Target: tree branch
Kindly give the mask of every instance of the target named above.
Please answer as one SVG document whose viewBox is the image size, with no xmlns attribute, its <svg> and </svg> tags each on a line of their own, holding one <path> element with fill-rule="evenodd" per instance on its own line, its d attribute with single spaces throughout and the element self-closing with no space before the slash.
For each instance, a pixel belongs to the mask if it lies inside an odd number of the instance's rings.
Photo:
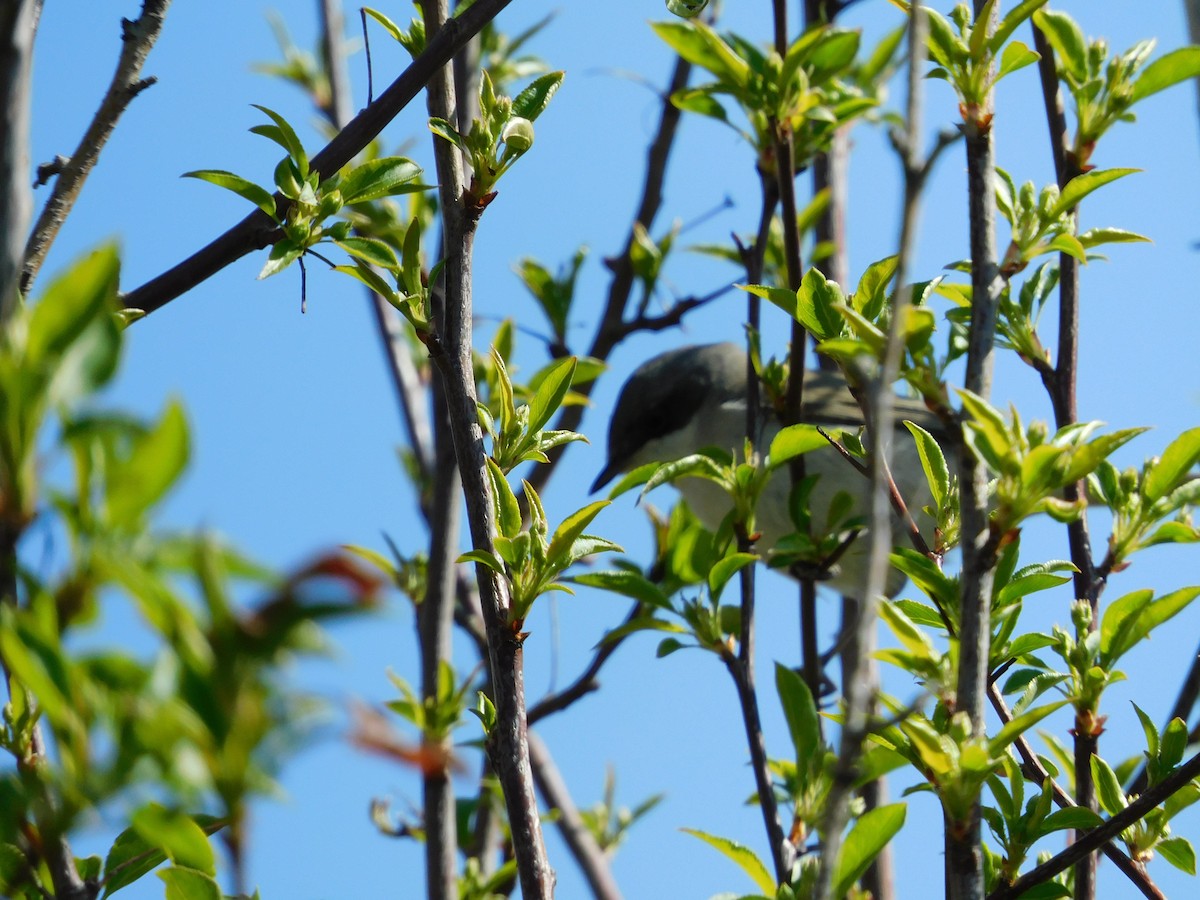
<svg viewBox="0 0 1200 900">
<path fill-rule="evenodd" d="M 990 637 L 990 608 L 997 547 L 988 522 L 988 471 L 965 445 L 960 450 L 962 577 L 960 652 L 956 691 L 958 709 L 969 715 L 974 733 L 984 735 Z M 964 126 L 968 174 L 972 301 L 965 388 L 986 399 L 990 397 L 998 300 L 1003 286 L 998 270 L 995 231 L 995 166 L 992 130 L 993 99 L 989 89 L 980 109 L 966 111 Z M 950 900 L 977 900 L 983 896 L 983 869 L 978 799 L 967 821 L 950 823 L 947 833 L 947 892 Z M 980 0 L 974 0 L 975 17 L 990 7 L 993 21 L 976 23 L 974 27 L 994 30 L 998 9 Z"/>
<path fill-rule="evenodd" d="M 445 26 L 429 39 L 425 49 L 376 101 L 364 109 L 317 154 L 311 160 L 311 167 L 325 177 L 341 169 L 375 138 L 418 94 L 437 70 L 448 63 L 454 54 L 513 0 L 478 0 L 460 16 L 448 19 Z M 276 226 L 264 212 L 256 210 L 187 259 L 139 287 L 123 295 L 125 308 L 141 309 L 147 313 L 157 310 L 248 253 L 264 248 L 277 239 Z M 277 209 L 282 216 L 286 211 L 286 201 L 276 194 Z"/>
<path fill-rule="evenodd" d="M 987 900 L 1010 900 L 1039 884 L 1044 883 L 1118 836 L 1123 831 L 1141 819 L 1176 792 L 1200 775 L 1200 754 L 1197 754 L 1179 767 L 1174 773 L 1133 801 L 1119 813 L 1110 817 L 1103 825 L 1081 834 L 1071 846 L 1025 874 L 1011 885 L 999 888 L 987 896 Z"/>
<path fill-rule="evenodd" d="M 19 303 L 22 257 L 22 238 L 27 228 L 32 206 L 28 181 L 29 168 L 30 74 L 34 40 L 41 6 L 37 0 L 14 0 L 0 8 L 0 102 L 6 113 L 5 127 L 0 133 L 0 222 L 0 324 L 7 323 Z"/>
<path fill-rule="evenodd" d="M 1036 784 L 1043 784 L 1050 779 L 1053 800 L 1061 808 L 1072 808 L 1077 805 L 1062 787 L 1054 781 L 1023 735 L 1013 743 L 1022 761 L 1022 770 L 1025 777 Z M 1130 879 L 1143 895 L 1151 900 L 1166 900 L 1165 896 L 1149 878 L 1141 867 L 1111 843 L 1106 843 L 1099 849 Z M 998 687 L 993 682 L 988 689 L 989 699 L 1003 726 L 1012 721 L 1012 716 Z"/>
<path fill-rule="evenodd" d="M 135 20 L 122 19 L 122 48 L 116 71 L 96 113 L 72 156 L 62 164 L 50 196 L 43 208 L 25 246 L 21 283 L 22 292 L 28 293 L 48 252 L 122 114 L 137 95 L 156 81 L 155 77 L 141 78 L 141 70 L 161 31 L 170 0 L 143 0 L 141 15 Z"/>
</svg>

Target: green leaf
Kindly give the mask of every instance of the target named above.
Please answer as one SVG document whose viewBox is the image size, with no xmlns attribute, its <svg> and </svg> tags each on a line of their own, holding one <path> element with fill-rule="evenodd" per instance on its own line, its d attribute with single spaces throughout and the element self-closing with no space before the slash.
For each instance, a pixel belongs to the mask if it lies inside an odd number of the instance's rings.
<svg viewBox="0 0 1200 900">
<path fill-rule="evenodd" d="M 1040 834 L 1046 834 L 1060 830 L 1086 830 L 1097 827 L 1103 823 L 1103 818 L 1088 808 L 1075 806 L 1057 810 L 1046 816 L 1039 830 Z"/>
<path fill-rule="evenodd" d="M 459 563 L 467 563 L 471 562 L 482 565 L 500 574 L 505 574 L 505 566 L 495 555 L 485 550 L 473 549 L 462 554 L 455 560 Z"/>
<path fill-rule="evenodd" d="M 573 356 L 558 360 L 544 372 L 542 379 L 529 403 L 529 420 L 528 429 L 531 434 L 541 431 L 561 405 L 573 382 L 577 359 Z"/>
<path fill-rule="evenodd" d="M 1153 591 L 1149 589 L 1141 589 L 1125 595 L 1109 604 L 1102 617 L 1100 628 L 1100 654 L 1110 662 L 1115 662 L 1134 642 L 1128 640 L 1127 631 L 1153 599 Z"/>
<path fill-rule="evenodd" d="M 305 252 L 304 248 L 299 246 L 287 239 L 282 239 L 272 247 L 267 260 L 256 279 L 261 280 L 279 273 L 285 269 Z"/>
<path fill-rule="evenodd" d="M 994 55 L 1021 24 L 1032 16 L 1048 0 L 1023 0 L 1004 15 L 997 27 L 988 40 L 988 49 Z M 1009 50 L 1014 44 L 1004 50 L 1004 56 L 1007 57 Z"/>
<path fill-rule="evenodd" d="M 131 826 L 121 833 L 113 843 L 107 855 L 104 866 L 105 898 L 135 882 L 166 860 L 167 856 L 157 845 L 148 842 Z"/>
<path fill-rule="evenodd" d="M 397 292 L 389 285 L 385 279 L 369 266 L 357 262 L 353 265 L 343 265 L 334 267 L 334 271 L 344 273 L 358 280 L 377 294 L 395 305 L 395 298 L 398 298 Z"/>
<path fill-rule="evenodd" d="M 782 288 L 759 285 L 738 285 L 742 290 L 768 300 L 790 316 L 798 319 L 798 305 L 796 292 Z"/>
<path fill-rule="evenodd" d="M 774 896 L 776 892 L 776 884 L 774 878 L 763 863 L 752 850 L 735 841 L 689 828 L 683 828 L 682 831 L 695 837 L 710 845 L 737 864 L 766 895 Z"/>
<path fill-rule="evenodd" d="M 1193 428 L 1180 435 L 1171 442 L 1160 457 L 1151 465 L 1146 473 L 1142 487 L 1142 494 L 1151 502 L 1157 501 L 1178 487 L 1180 483 L 1200 460 L 1200 428 Z"/>
<path fill-rule="evenodd" d="M 1042 32 L 1055 52 L 1058 67 L 1070 76 L 1075 83 L 1082 83 L 1087 77 L 1087 42 L 1082 32 L 1071 17 L 1065 13 L 1053 10 L 1039 10 L 1033 14 L 1034 23 Z"/>
<path fill-rule="evenodd" d="M 566 73 L 562 71 L 555 71 L 542 75 L 536 79 L 512 100 L 512 116 L 524 118 L 532 122 L 545 110 L 548 104 L 561 85 Z"/>
<path fill-rule="evenodd" d="M 189 177 L 208 182 L 231 191 L 254 204 L 274 221 L 278 222 L 275 199 L 271 191 L 234 173 L 222 170 L 196 170 L 184 173 L 181 177 Z"/>
<path fill-rule="evenodd" d="M 1047 212 L 1045 218 L 1050 221 L 1058 218 L 1078 205 L 1084 197 L 1106 184 L 1140 171 L 1135 168 L 1115 168 L 1103 170 L 1095 170 L 1078 175 L 1070 180 L 1062 190 L 1057 201 Z"/>
<path fill-rule="evenodd" d="M 122 526 L 132 526 L 139 522 L 144 513 L 161 498 L 177 480 L 185 468 L 189 457 L 189 436 L 184 410 L 178 401 L 171 401 L 155 426 L 135 440 L 129 458 L 114 465 L 106 484 L 106 499 L 107 511 L 113 523 Z"/>
<path fill-rule="evenodd" d="M 165 900 L 222 900 L 222 893 L 216 882 L 203 872 L 190 868 L 175 866 L 158 873 L 159 877 L 165 882 Z"/>
<path fill-rule="evenodd" d="M 1174 84 L 1200 76 L 1200 46 L 1186 46 L 1170 52 L 1147 65 L 1132 87 L 1131 102 L 1135 103 Z"/>
<path fill-rule="evenodd" d="M 818 431 L 817 426 L 804 423 L 784 427 L 778 432 L 772 440 L 768 456 L 770 468 L 776 469 L 793 459 L 803 454 L 830 446 L 829 441 Z"/>
<path fill-rule="evenodd" d="M 492 485 L 496 512 L 496 526 L 499 534 L 512 539 L 521 532 L 522 518 L 519 504 L 505 474 L 491 456 L 485 458 Z"/>
<path fill-rule="evenodd" d="M 639 572 L 624 570 L 611 570 L 613 571 L 586 572 L 575 576 L 570 580 L 574 583 L 612 592 L 658 608 L 671 609 L 670 599 L 662 589 Z"/>
<path fill-rule="evenodd" d="M 282 146 L 297 165 L 301 179 L 306 179 L 309 172 L 308 158 L 303 146 L 290 124 L 280 115 L 267 107 L 257 104 L 252 105 L 271 118 L 275 126 L 274 130 L 267 126 L 256 126 L 250 129 L 253 132 L 269 138 Z"/>
<path fill-rule="evenodd" d="M 747 566 L 755 563 L 759 558 L 755 553 L 733 553 L 717 562 L 711 569 L 708 576 L 708 584 L 711 596 L 718 600 L 725 586 L 732 577 Z"/>
<path fill-rule="evenodd" d="M 834 872 L 834 885 L 833 896 L 844 898 L 872 862 L 903 826 L 906 815 L 906 805 L 898 803 L 877 807 L 860 816 L 854 826 L 847 835 L 838 856 Z"/>
<path fill-rule="evenodd" d="M 726 110 L 712 95 L 709 91 L 702 89 L 690 89 L 675 92 L 671 97 L 672 104 L 681 110 L 702 115 L 722 121 L 728 121 Z"/>
<path fill-rule="evenodd" d="M 30 316 L 25 351 L 25 364 L 29 369 L 43 368 L 47 370 L 55 368 L 59 360 L 85 333 L 97 320 L 108 320 L 114 307 L 119 275 L 119 260 L 115 245 L 108 244 L 83 258 L 62 275 L 54 279 L 40 301 L 34 305 Z M 109 369 L 115 368 L 115 357 L 110 362 Z"/>
<path fill-rule="evenodd" d="M 567 559 L 571 549 L 584 530 L 601 510 L 610 505 L 606 499 L 590 503 L 565 518 L 555 531 L 552 537 L 546 553 L 547 560 L 553 562 Z"/>
<path fill-rule="evenodd" d="M 1087 249 L 1111 243 L 1151 242 L 1150 238 L 1134 232 L 1123 229 L 1111 227 L 1104 227 L 1091 229 L 1078 235 L 1079 242 Z"/>
<path fill-rule="evenodd" d="M 997 80 L 1011 73 L 1034 63 L 1040 59 L 1040 55 L 1019 41 L 1014 41 L 1005 47 L 997 75 Z"/>
<path fill-rule="evenodd" d="M 843 313 L 838 311 L 838 306 L 842 301 L 842 292 L 835 282 L 829 282 L 821 272 L 814 267 L 804 275 L 799 289 L 796 293 L 796 308 L 792 315 L 818 340 L 827 340 L 842 334 L 844 326 Z"/>
<path fill-rule="evenodd" d="M 168 809 L 156 803 L 151 803 L 135 812 L 130 823 L 143 839 L 157 847 L 161 847 L 175 864 L 202 874 L 215 875 L 215 862 L 212 848 L 204 831 L 191 817 L 181 811 Z"/>
<path fill-rule="evenodd" d="M 998 731 L 988 742 L 988 751 L 990 758 L 998 758 L 1009 745 L 1044 718 L 1063 706 L 1069 701 L 1064 700 L 1050 703 L 1033 709 L 1013 718 Z"/>
<path fill-rule="evenodd" d="M 390 246 L 384 242 L 375 238 L 355 237 L 351 236 L 340 240 L 335 240 L 334 244 L 342 249 L 355 258 L 363 260 L 367 264 L 390 270 L 399 267 L 399 262 Z"/>
<path fill-rule="evenodd" d="M 944 507 L 950 488 L 950 477 L 948 465 L 939 445 L 930 433 L 911 421 L 904 420 L 903 423 L 913 436 L 924 473 L 930 487 L 935 507 L 940 510 Z"/>
<path fill-rule="evenodd" d="M 1111 816 L 1117 814 L 1126 807 L 1127 803 L 1124 793 L 1114 772 L 1107 762 L 1094 754 L 1091 758 L 1091 768 L 1100 807 Z"/>
<path fill-rule="evenodd" d="M 788 726 L 797 764 L 801 768 L 816 757 L 822 748 L 818 713 L 809 688 L 797 672 L 776 662 L 775 671 L 776 687 Z"/>
<path fill-rule="evenodd" d="M 733 86 L 741 87 L 745 85 L 749 75 L 749 66 L 709 27 L 701 22 L 659 22 L 651 24 L 652 29 L 682 58 L 709 71 L 715 76 Z"/>
<path fill-rule="evenodd" d="M 363 203 L 386 197 L 430 189 L 427 185 L 417 182 L 423 170 L 415 163 L 405 157 L 385 157 L 370 160 L 354 168 L 344 175 L 339 186 L 345 204 Z"/>
<path fill-rule="evenodd" d="M 1154 848 L 1171 865 L 1192 876 L 1196 876 L 1196 856 L 1195 851 L 1190 842 L 1182 837 L 1172 837 L 1158 842 Z"/>
<path fill-rule="evenodd" d="M 363 7 L 362 12 L 374 19 L 388 32 L 391 37 L 399 42 L 403 43 L 403 37 L 405 33 L 396 23 L 384 14 L 370 7 Z"/>
</svg>

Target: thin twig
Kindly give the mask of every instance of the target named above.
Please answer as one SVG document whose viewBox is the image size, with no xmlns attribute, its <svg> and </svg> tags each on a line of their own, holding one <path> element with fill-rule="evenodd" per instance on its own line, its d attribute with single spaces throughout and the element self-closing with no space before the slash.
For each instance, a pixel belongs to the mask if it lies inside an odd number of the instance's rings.
<svg viewBox="0 0 1200 900">
<path fill-rule="evenodd" d="M 793 849 L 787 840 L 779 820 L 778 807 L 770 774 L 764 736 L 752 671 L 733 651 L 725 650 L 721 657 L 734 683 L 742 716 L 759 803 L 769 844 L 776 880 L 782 884 L 787 883 L 794 854 Z M 753 572 L 754 566 L 746 566 L 740 572 Z"/>
<path fill-rule="evenodd" d="M 596 651 L 588 665 L 580 675 L 568 686 L 544 697 L 529 709 L 527 717 L 530 727 L 548 716 L 566 709 L 580 699 L 599 689 L 600 684 L 597 678 L 601 669 L 624 640 L 625 636 L 609 640 L 605 640 Z M 635 604 L 621 625 L 628 625 L 644 613 L 644 607 L 640 604 Z"/>
<path fill-rule="evenodd" d="M 478 415 L 472 356 L 472 262 L 474 238 L 481 207 L 469 205 L 464 189 L 462 162 L 457 149 L 447 142 L 435 139 L 434 146 L 440 191 L 446 264 L 444 268 L 445 308 L 440 340 L 430 340 L 431 356 L 444 375 L 447 409 L 461 478 L 473 548 L 493 555 L 495 514 Z M 556 878 L 547 860 L 535 795 L 527 739 L 521 622 L 514 619 L 506 580 L 486 565 L 475 566 L 486 630 L 496 720 L 488 735 L 487 751 L 504 793 L 523 898 L 527 900 L 551 900 Z M 453 77 L 448 57 L 429 78 L 430 113 L 449 119 L 455 112 Z M 423 0 L 422 6 L 431 47 L 444 33 L 464 30 L 448 18 L 438 29 L 434 26 L 444 14 L 446 0 Z M 469 8 L 459 22 L 489 4 L 482 0 Z M 507 0 L 496 0 L 497 12 Z"/>
<path fill-rule="evenodd" d="M 143 0 L 141 15 L 135 20 L 122 19 L 122 49 L 116 70 L 98 110 L 86 130 L 77 148 L 59 172 L 50 196 L 42 210 L 25 246 L 21 285 L 22 291 L 28 293 L 48 252 L 121 116 L 130 103 L 140 92 L 154 83 L 155 78 L 141 78 L 142 68 L 161 31 L 170 0 Z"/>
<path fill-rule="evenodd" d="M 478 0 L 461 15 L 450 19 L 427 43 L 426 48 L 384 92 L 377 100 L 358 113 L 311 161 L 311 168 L 325 177 L 342 168 L 373 140 L 420 92 L 435 72 L 452 58 L 454 54 L 513 0 Z M 266 247 L 279 236 L 275 225 L 264 212 L 258 209 L 185 260 L 123 296 L 124 306 L 150 312 L 157 310 L 250 252 Z M 287 200 L 276 194 L 277 211 L 280 216 L 286 214 Z"/>
</svg>

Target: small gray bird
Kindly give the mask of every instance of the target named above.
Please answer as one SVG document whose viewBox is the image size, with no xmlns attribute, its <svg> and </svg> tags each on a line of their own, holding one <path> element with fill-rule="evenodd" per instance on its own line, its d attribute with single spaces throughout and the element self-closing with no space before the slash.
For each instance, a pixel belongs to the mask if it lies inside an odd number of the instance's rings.
<svg viewBox="0 0 1200 900">
<path fill-rule="evenodd" d="M 607 463 L 591 487 L 594 493 L 618 475 L 649 462 L 669 462 L 712 447 L 734 453 L 742 448 L 746 424 L 747 355 L 743 347 L 730 342 L 678 348 L 659 355 L 640 366 L 622 388 L 609 426 Z M 940 421 L 919 401 L 896 398 L 896 438 L 892 447 L 892 475 L 913 516 L 920 520 L 919 510 L 932 499 L 912 437 L 899 422 L 908 418 L 935 435 L 942 429 Z M 806 474 L 819 476 L 809 501 L 813 522 L 825 523 L 834 495 L 843 490 L 853 499 L 853 515 L 867 515 L 870 480 L 830 446 L 804 455 Z M 855 430 L 863 425 L 862 413 L 839 372 L 805 371 L 803 421 L 839 430 Z M 756 548 L 764 553 L 794 529 L 786 506 L 791 482 L 786 466 L 777 471 L 758 503 L 756 523 L 761 535 Z M 714 531 L 731 508 L 728 498 L 718 486 L 700 478 L 683 478 L 674 483 L 704 526 Z M 862 596 L 869 542 L 861 534 L 841 557 L 825 583 L 847 596 Z M 770 410 L 764 410 L 762 437 L 754 444 L 764 452 L 781 426 Z M 893 597 L 903 585 L 903 576 L 893 571 L 886 588 Z M 893 544 L 906 540 L 898 517 L 892 516 Z"/>
</svg>

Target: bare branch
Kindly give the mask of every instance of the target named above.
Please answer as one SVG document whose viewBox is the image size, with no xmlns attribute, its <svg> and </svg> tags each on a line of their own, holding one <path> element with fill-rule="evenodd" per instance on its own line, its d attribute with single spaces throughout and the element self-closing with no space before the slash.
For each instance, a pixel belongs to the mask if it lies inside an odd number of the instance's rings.
<svg viewBox="0 0 1200 900">
<path fill-rule="evenodd" d="M 161 31 L 170 0 L 143 0 L 141 15 L 135 20 L 122 19 L 122 49 L 116 70 L 100 106 L 74 152 L 61 167 L 50 196 L 42 210 L 25 246 L 21 285 L 23 292 L 28 293 L 48 252 L 122 114 L 136 95 L 155 82 L 153 78 L 141 79 L 141 70 Z"/>
</svg>

